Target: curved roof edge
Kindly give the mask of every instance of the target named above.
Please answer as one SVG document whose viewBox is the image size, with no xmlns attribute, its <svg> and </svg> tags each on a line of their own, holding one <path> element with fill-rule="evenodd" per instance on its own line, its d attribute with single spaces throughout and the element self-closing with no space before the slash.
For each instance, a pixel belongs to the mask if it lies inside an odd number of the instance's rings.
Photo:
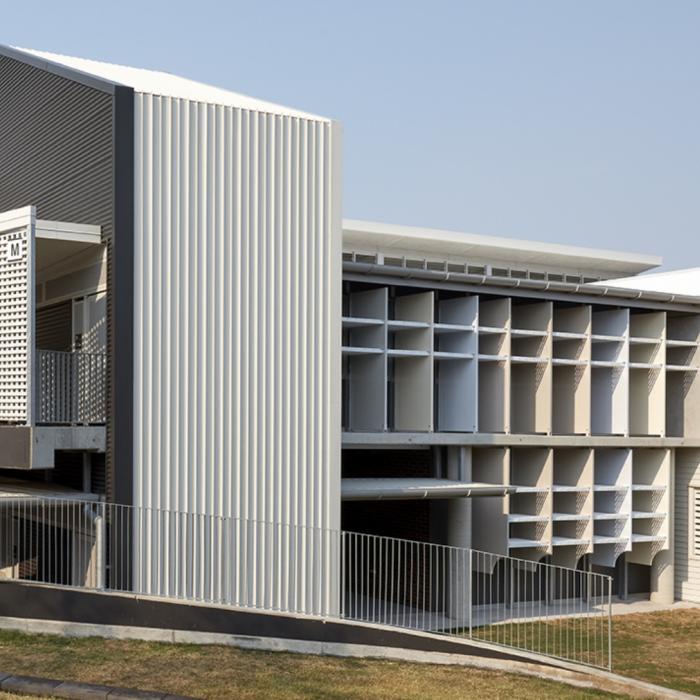
<svg viewBox="0 0 700 700">
<path fill-rule="evenodd" d="M 10 47 L 0 46 L 0 52 L 17 60 L 25 60 L 40 68 L 50 70 L 56 67 L 69 71 L 79 81 L 102 90 L 108 91 L 115 86 L 123 86 L 130 87 L 136 92 L 177 99 L 182 99 L 317 121 L 331 122 L 329 118 L 298 110 L 217 87 L 165 72 L 131 67 L 19 47 Z"/>
<path fill-rule="evenodd" d="M 608 287 L 675 294 L 679 294 L 700 297 L 700 267 L 696 267 L 648 274 L 624 278 L 607 280 L 603 283 Z"/>
<path fill-rule="evenodd" d="M 483 235 L 420 227 L 398 225 L 350 219 L 344 219 L 343 224 L 343 242 L 348 245 L 362 245 L 379 251 L 408 250 L 426 253 L 484 258 L 520 264 L 558 265 L 599 272 L 604 275 L 637 274 L 657 267 L 663 263 L 662 257 L 641 254 Z"/>
</svg>

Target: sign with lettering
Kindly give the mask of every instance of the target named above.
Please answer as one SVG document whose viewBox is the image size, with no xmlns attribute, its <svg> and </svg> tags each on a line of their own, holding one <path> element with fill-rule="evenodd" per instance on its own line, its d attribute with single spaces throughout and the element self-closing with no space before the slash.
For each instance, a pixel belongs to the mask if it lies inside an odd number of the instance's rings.
<svg viewBox="0 0 700 700">
<path fill-rule="evenodd" d="M 25 256 L 24 252 L 23 239 L 19 238 L 17 239 L 12 239 L 7 241 L 6 246 L 6 262 L 15 262 L 23 259 Z"/>
</svg>

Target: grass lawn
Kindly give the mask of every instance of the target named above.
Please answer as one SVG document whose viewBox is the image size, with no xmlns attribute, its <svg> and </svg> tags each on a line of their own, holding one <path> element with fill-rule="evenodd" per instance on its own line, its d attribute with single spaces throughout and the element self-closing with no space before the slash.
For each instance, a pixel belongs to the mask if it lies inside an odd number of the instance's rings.
<svg viewBox="0 0 700 700">
<path fill-rule="evenodd" d="M 256 699 L 278 698 L 288 700 L 305 698 L 407 700 L 487 697 L 500 698 L 566 698 L 607 697 L 601 693 L 584 692 L 567 686 L 531 678 L 468 668 L 248 651 L 222 646 L 176 645 L 150 642 L 68 638 L 0 631 L 0 671 L 172 692 L 198 697 Z M 614 618 L 614 670 L 619 673 L 700 695 L 700 608 L 667 612 L 626 615 Z M 17 696 L 0 693 L 0 700 Z"/>
<path fill-rule="evenodd" d="M 235 698 L 243 700 L 282 699 L 433 700 L 475 697 L 532 699 L 545 697 L 568 698 L 611 697 L 602 693 L 586 692 L 563 685 L 532 678 L 467 668 L 372 660 L 347 659 L 280 653 L 245 651 L 223 646 L 176 645 L 150 642 L 67 638 L 0 631 L 0 670 L 13 673 L 118 685 L 210 698 Z"/>
<path fill-rule="evenodd" d="M 700 696 L 700 609 L 681 609 L 675 611 L 621 615 L 613 617 L 613 668 L 614 672 Z M 568 658 L 570 650 L 579 649 L 578 660 L 586 660 L 586 650 L 598 648 L 598 652 L 591 655 L 590 661 L 603 663 L 607 657 L 607 642 L 600 651 L 601 636 L 607 641 L 607 628 L 587 635 L 585 619 L 570 619 L 540 624 L 525 623 L 510 625 L 496 625 L 480 629 L 474 636 L 481 639 L 544 652 Z"/>
<path fill-rule="evenodd" d="M 613 668 L 615 672 L 700 696 L 700 608 L 662 612 L 624 615 L 613 618 Z"/>
</svg>

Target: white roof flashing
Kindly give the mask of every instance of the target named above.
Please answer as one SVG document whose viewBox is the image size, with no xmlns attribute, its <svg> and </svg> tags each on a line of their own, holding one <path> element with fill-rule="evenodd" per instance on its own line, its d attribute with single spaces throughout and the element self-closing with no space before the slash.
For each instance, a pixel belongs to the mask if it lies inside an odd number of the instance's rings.
<svg viewBox="0 0 700 700">
<path fill-rule="evenodd" d="M 529 263 L 549 267 L 559 266 L 565 268 L 599 273 L 603 276 L 626 274 L 637 274 L 661 265 L 663 258 L 656 256 L 507 238 L 418 227 L 345 219 L 343 223 L 343 242 L 346 249 L 362 249 L 366 251 L 387 252 L 412 251 L 429 255 L 443 255 L 493 261 L 525 266 Z"/>
<path fill-rule="evenodd" d="M 131 67 L 68 56 L 13 46 L 14 50 L 81 73 L 104 80 L 112 84 L 131 87 L 135 92 L 233 107 L 318 121 L 331 121 L 327 118 L 258 99 L 165 72 Z"/>
<path fill-rule="evenodd" d="M 603 284 L 608 287 L 645 291 L 649 291 L 680 295 L 695 296 L 700 297 L 700 267 L 691 268 L 653 273 L 625 278 L 606 280 Z"/>
</svg>

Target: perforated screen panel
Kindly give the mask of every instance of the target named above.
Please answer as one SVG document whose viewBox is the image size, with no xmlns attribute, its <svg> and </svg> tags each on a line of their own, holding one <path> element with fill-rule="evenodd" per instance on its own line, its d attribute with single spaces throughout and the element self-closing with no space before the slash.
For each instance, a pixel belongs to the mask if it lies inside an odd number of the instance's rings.
<svg viewBox="0 0 700 700">
<path fill-rule="evenodd" d="M 31 241 L 28 227 L 0 234 L 0 423 L 29 423 L 30 362 L 29 346 L 31 315 L 30 308 L 30 265 Z"/>
</svg>

